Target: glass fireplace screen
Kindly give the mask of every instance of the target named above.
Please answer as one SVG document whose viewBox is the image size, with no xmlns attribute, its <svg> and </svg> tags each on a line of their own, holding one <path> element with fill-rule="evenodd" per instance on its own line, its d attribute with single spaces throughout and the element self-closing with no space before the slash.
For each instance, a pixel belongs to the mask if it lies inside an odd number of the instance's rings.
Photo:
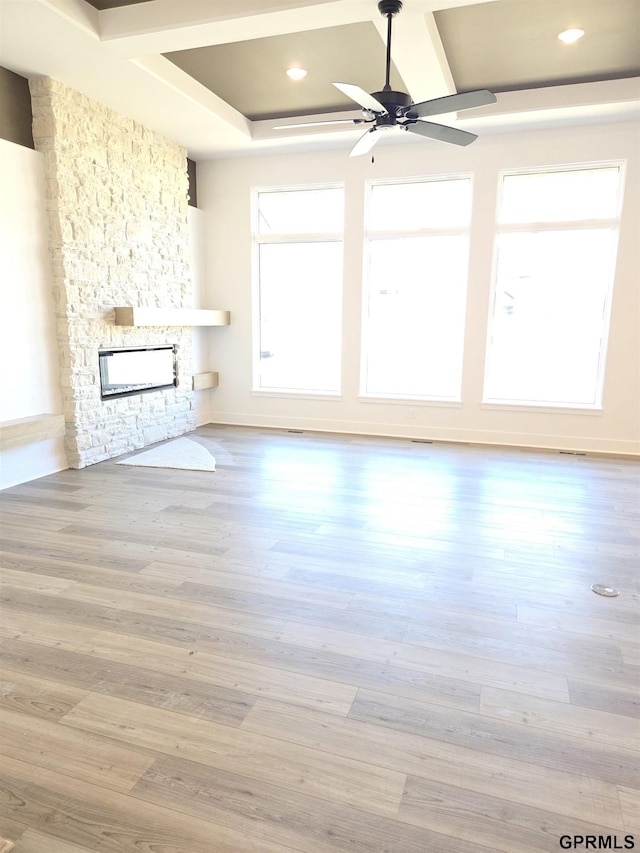
<svg viewBox="0 0 640 853">
<path fill-rule="evenodd" d="M 168 345 L 99 351 L 99 363 L 101 394 L 103 400 L 174 387 L 177 385 L 176 372 L 176 357 L 175 346 Z"/>
</svg>

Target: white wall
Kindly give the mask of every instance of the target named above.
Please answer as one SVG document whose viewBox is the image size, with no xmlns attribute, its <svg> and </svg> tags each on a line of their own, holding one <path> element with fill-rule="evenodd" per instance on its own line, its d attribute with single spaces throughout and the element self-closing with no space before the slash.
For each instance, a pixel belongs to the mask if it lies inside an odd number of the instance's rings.
<svg viewBox="0 0 640 853">
<path fill-rule="evenodd" d="M 207 286 L 205 247 L 206 247 L 205 215 L 200 209 L 190 206 L 188 212 L 189 235 L 191 256 L 191 272 L 193 284 L 193 307 L 206 309 L 210 307 Z M 193 373 L 210 372 L 210 336 L 214 330 L 206 327 L 194 327 L 192 331 L 193 349 Z M 211 396 L 214 389 L 205 389 L 194 393 L 194 403 L 197 426 L 211 422 Z"/>
<path fill-rule="evenodd" d="M 45 413 L 59 414 L 63 411 L 60 394 L 48 243 L 43 166 L 43 155 L 25 147 L 0 139 L 0 364 L 0 420 L 5 421 Z M 62 438 L 5 450 L 0 455 L 0 489 L 67 468 Z"/>
<path fill-rule="evenodd" d="M 395 144 L 383 141 L 376 149 L 375 165 L 368 157 L 350 158 L 341 150 L 220 160 L 199 164 L 199 203 L 206 215 L 205 245 L 210 307 L 232 310 L 232 326 L 211 331 L 211 369 L 220 370 L 220 387 L 212 393 L 212 422 L 284 427 L 623 453 L 640 453 L 639 252 L 639 163 L 638 126 L 627 122 L 608 125 L 572 127 L 485 136 L 465 150 L 424 141 Z M 491 286 L 495 213 L 499 171 L 504 169 L 609 160 L 627 159 L 627 175 L 602 412 L 482 406 L 482 386 Z M 456 405 L 366 401 L 358 398 L 362 267 L 362 224 L 365 180 L 423 175 L 455 174 L 473 172 L 474 202 L 462 404 Z M 253 394 L 251 369 L 252 291 L 250 198 L 252 187 L 317 183 L 342 180 L 346 193 L 345 268 L 343 316 L 343 395 L 336 400 Z"/>
</svg>

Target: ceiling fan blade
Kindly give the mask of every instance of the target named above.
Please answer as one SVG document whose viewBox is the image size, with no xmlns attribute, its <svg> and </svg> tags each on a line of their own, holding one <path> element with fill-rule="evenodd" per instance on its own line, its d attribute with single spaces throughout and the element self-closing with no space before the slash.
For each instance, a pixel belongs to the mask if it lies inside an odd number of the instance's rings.
<svg viewBox="0 0 640 853">
<path fill-rule="evenodd" d="M 376 128 L 372 128 L 365 132 L 358 140 L 351 150 L 349 154 L 350 157 L 359 156 L 367 153 L 371 150 L 378 140 L 380 134 L 376 132 Z"/>
<path fill-rule="evenodd" d="M 357 103 L 365 109 L 378 114 L 386 114 L 387 110 L 377 99 L 358 86 L 353 84 L 334 82 L 333 85 L 349 98 Z"/>
<path fill-rule="evenodd" d="M 415 133 L 425 137 L 461 146 L 465 146 L 476 140 L 478 135 L 455 128 L 430 122 L 421 121 L 417 121 L 413 123 L 402 125 L 410 132 Z"/>
<path fill-rule="evenodd" d="M 334 120 L 320 121 L 296 123 L 294 124 L 278 125 L 273 127 L 274 130 L 280 130 L 324 126 L 343 124 L 358 124 L 365 123 L 365 119 L 344 119 L 340 120 Z"/>
<path fill-rule="evenodd" d="M 402 114 L 408 118 L 422 118 L 435 115 L 464 110 L 493 103 L 497 100 L 495 95 L 487 89 L 483 89 L 465 93 L 451 95 L 414 104 L 403 110 Z"/>
</svg>

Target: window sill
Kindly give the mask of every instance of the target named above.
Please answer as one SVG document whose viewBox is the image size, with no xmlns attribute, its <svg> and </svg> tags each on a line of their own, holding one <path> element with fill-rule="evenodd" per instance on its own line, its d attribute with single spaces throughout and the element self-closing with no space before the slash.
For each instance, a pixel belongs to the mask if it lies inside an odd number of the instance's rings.
<svg viewBox="0 0 640 853">
<path fill-rule="evenodd" d="M 547 403 L 536 404 L 532 403 L 484 402 L 481 405 L 481 409 L 485 410 L 508 411 L 514 411 L 547 414 L 562 414 L 596 416 L 600 416 L 604 413 L 602 407 L 580 405 L 570 406 L 566 404 L 557 406 Z"/>
<path fill-rule="evenodd" d="M 277 398 L 315 400 L 340 401 L 343 399 L 341 393 L 301 391 L 289 390 L 277 390 L 255 389 L 250 393 L 254 397 Z"/>
<path fill-rule="evenodd" d="M 431 398 L 411 397 L 368 394 L 362 394 L 358 396 L 358 401 L 364 403 L 371 403 L 396 404 L 414 407 L 422 406 L 431 407 L 462 408 L 462 401 L 458 400 Z"/>
</svg>

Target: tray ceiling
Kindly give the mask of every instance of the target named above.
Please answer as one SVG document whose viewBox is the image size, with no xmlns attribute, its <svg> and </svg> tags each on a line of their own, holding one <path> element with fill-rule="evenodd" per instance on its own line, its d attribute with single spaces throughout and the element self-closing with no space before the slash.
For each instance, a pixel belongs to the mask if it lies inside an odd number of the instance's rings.
<svg viewBox="0 0 640 853">
<path fill-rule="evenodd" d="M 353 83 L 370 93 L 381 90 L 384 83 L 386 24 L 375 0 L 37 0 L 0 0 L 2 65 L 22 76 L 49 75 L 183 143 L 195 159 L 252 149 L 315 144 L 350 144 L 361 130 L 351 124 L 319 128 L 310 122 L 361 116 L 359 108 L 330 84 L 334 81 Z M 466 127 L 511 129 L 545 121 L 593 121 L 602 118 L 637 116 L 640 102 L 640 2 L 636 0 L 451 0 L 404 0 L 404 7 L 393 23 L 392 85 L 418 101 L 485 87 L 499 94 L 497 104 L 448 118 L 444 123 Z M 577 44 L 563 45 L 556 37 L 561 30 L 579 25 L 586 34 Z M 278 125 L 297 117 L 311 125 L 296 132 L 277 131 Z M 291 81 L 284 72 L 293 65 L 308 70 L 303 81 Z M 620 87 L 602 86 L 619 79 Z"/>
</svg>

